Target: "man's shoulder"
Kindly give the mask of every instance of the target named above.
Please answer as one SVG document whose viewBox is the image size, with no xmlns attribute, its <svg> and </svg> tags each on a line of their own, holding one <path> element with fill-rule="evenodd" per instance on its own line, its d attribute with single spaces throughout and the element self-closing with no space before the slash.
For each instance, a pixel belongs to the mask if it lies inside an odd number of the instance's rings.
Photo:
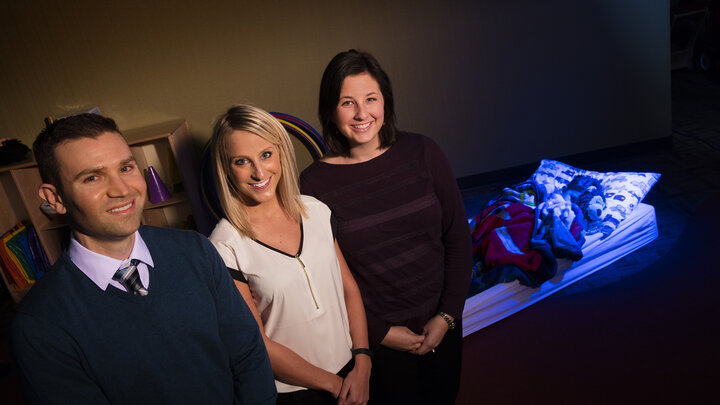
<svg viewBox="0 0 720 405">
<path fill-rule="evenodd" d="M 201 234 L 193 230 L 159 227 L 143 225 L 139 230 L 144 241 L 154 244 L 163 244 L 176 245 L 182 243 L 197 243 L 205 239 Z"/>
<path fill-rule="evenodd" d="M 20 303 L 17 309 L 17 314 L 31 314 L 34 316 L 59 311 L 64 308 L 67 301 L 71 302 L 78 297 L 70 297 L 76 291 L 83 285 L 82 280 L 79 276 L 84 277 L 79 270 L 71 268 L 74 266 L 64 253 L 56 262 L 32 287 Z"/>
<path fill-rule="evenodd" d="M 215 248 L 208 238 L 195 231 L 170 228 L 164 228 L 148 226 L 142 226 L 139 233 L 147 245 L 156 267 L 177 266 L 192 268 L 201 273 L 209 273 L 208 270 L 222 261 Z"/>
</svg>

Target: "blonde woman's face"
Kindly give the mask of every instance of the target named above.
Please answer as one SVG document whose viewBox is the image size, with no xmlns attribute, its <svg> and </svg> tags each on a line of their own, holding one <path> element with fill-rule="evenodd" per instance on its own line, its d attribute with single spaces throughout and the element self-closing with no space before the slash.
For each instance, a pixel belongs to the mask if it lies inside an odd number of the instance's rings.
<svg viewBox="0 0 720 405">
<path fill-rule="evenodd" d="M 277 188 L 282 172 L 279 151 L 276 146 L 257 135 L 246 131 L 235 131 L 226 138 L 226 158 L 229 163 L 230 171 L 233 181 L 239 191 L 241 200 L 248 206 L 256 206 L 277 200 Z"/>
</svg>

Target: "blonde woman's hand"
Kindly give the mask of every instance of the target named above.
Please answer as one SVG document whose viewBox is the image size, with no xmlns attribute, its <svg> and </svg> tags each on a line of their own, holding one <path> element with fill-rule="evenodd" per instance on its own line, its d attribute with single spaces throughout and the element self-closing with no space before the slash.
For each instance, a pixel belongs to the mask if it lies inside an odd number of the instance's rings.
<svg viewBox="0 0 720 405">
<path fill-rule="evenodd" d="M 369 356 L 361 354 L 355 356 L 355 365 L 343 381 L 338 398 L 338 405 L 365 405 L 369 399 L 369 381 L 371 369 L 371 360 Z"/>
</svg>

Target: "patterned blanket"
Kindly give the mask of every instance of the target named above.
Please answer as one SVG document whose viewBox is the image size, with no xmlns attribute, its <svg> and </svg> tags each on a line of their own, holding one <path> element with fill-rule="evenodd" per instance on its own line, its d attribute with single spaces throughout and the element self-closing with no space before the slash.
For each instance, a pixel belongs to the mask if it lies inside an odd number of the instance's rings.
<svg viewBox="0 0 720 405">
<path fill-rule="evenodd" d="M 536 287 L 554 276 L 557 270 L 557 258 L 569 258 L 576 261 L 582 258 L 581 246 L 584 242 L 582 227 L 578 221 L 578 207 L 567 204 L 563 198 L 552 197 L 546 201 L 540 201 L 543 197 L 538 193 L 537 184 L 533 181 L 527 181 L 505 189 L 474 219 L 472 229 L 473 251 L 473 276 L 469 295 L 473 295 L 496 284 L 517 280 L 524 285 Z"/>
</svg>

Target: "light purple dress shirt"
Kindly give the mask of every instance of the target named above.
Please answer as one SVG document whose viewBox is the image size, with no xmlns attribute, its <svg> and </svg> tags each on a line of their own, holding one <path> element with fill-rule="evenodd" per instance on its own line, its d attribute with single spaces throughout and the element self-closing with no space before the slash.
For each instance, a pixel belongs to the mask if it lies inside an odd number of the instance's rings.
<svg viewBox="0 0 720 405">
<path fill-rule="evenodd" d="M 140 263 L 137 268 L 139 273 L 140 280 L 145 288 L 149 290 L 149 267 L 153 267 L 154 264 L 149 251 L 138 231 L 134 233 L 134 241 L 133 248 L 129 257 L 124 260 L 119 260 L 91 251 L 83 246 L 72 236 L 70 240 L 68 251 L 71 260 L 79 269 L 103 291 L 110 285 L 125 292 L 127 290 L 118 282 L 111 279 L 117 270 L 128 265 L 131 259 L 138 259 Z"/>
</svg>

